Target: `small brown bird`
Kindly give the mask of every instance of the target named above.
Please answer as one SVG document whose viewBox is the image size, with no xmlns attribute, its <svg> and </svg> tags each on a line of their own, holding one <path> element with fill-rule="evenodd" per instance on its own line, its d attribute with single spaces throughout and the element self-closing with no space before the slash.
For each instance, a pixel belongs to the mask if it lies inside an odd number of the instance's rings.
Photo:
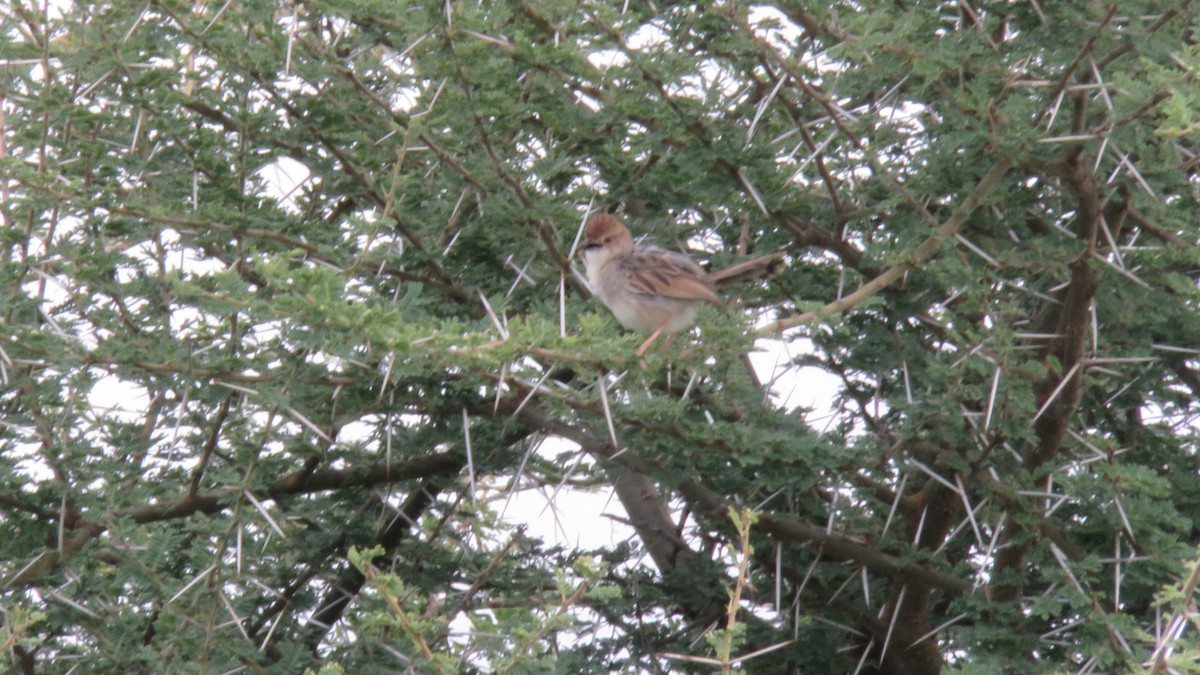
<svg viewBox="0 0 1200 675">
<path fill-rule="evenodd" d="M 648 245 L 636 245 L 629 231 L 614 215 L 602 214 L 592 218 L 586 228 L 581 252 L 592 289 L 624 328 L 650 336 L 635 352 L 640 356 L 665 332 L 668 336 L 663 348 L 670 344 L 676 334 L 692 325 L 702 303 L 725 306 L 713 289 L 711 283 L 745 276 L 756 267 L 766 269 L 781 262 L 782 254 L 767 256 L 738 264 L 727 270 L 709 274 L 684 254 Z"/>
</svg>

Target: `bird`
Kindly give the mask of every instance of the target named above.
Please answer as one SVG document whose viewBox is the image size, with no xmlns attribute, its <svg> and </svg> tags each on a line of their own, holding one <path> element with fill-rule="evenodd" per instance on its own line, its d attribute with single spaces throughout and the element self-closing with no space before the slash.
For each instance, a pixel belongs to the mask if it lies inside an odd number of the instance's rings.
<svg viewBox="0 0 1200 675">
<path fill-rule="evenodd" d="M 701 306 L 706 303 L 724 308 L 726 304 L 714 290 L 713 283 L 753 276 L 756 270 L 769 269 L 782 261 L 782 253 L 756 258 L 715 273 L 707 273 L 687 255 L 655 246 L 635 243 L 629 229 L 616 217 L 608 213 L 592 217 L 586 226 L 581 253 L 589 283 L 594 293 L 609 309 L 623 328 L 649 336 L 634 353 L 640 357 L 663 333 L 667 335 L 663 348 L 668 347 L 676 334 L 692 325 Z"/>
</svg>

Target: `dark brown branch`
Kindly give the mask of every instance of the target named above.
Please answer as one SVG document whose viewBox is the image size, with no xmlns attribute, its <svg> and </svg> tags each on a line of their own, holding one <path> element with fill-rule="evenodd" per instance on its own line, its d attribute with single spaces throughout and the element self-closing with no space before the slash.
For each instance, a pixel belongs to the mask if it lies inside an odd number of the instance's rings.
<svg viewBox="0 0 1200 675">
<path fill-rule="evenodd" d="M 973 589 L 970 582 L 927 567 L 907 563 L 881 552 L 876 548 L 820 526 L 805 522 L 763 514 L 754 528 L 756 532 L 781 541 L 814 546 L 831 558 L 859 563 L 874 573 L 882 574 L 902 582 L 919 581 L 955 595 L 967 594 Z M 674 486 L 683 497 L 693 504 L 693 510 L 715 520 L 726 521 L 728 509 L 736 504 L 698 481 L 686 478 L 630 451 L 615 455 L 609 447 L 595 442 L 604 435 L 570 425 L 556 417 L 545 414 L 536 405 L 526 405 L 519 415 L 531 424 L 579 443 L 585 451 L 606 462 L 614 462 L 641 474 L 655 477 L 661 482 Z M 516 407 L 518 402 L 502 402 L 501 411 Z"/>
<path fill-rule="evenodd" d="M 459 473 L 464 461 L 452 455 L 437 454 L 418 457 L 403 463 L 379 463 L 352 469 L 321 469 L 311 473 L 295 472 L 272 482 L 266 491 L 268 499 L 350 488 L 368 488 L 412 479 L 445 476 Z M 127 519 L 141 524 L 180 519 L 199 514 L 213 514 L 229 508 L 242 494 L 242 488 L 230 488 L 191 497 L 185 496 L 175 501 L 118 510 L 109 514 L 98 514 L 90 520 L 79 519 L 72 534 L 64 543 L 61 554 L 66 557 L 80 550 L 86 543 L 102 534 L 108 528 L 98 523 Z M 44 575 L 56 569 L 61 559 L 58 551 L 50 550 L 0 583 L 0 589 L 33 585 Z"/>
<path fill-rule="evenodd" d="M 1080 403 L 1085 386 L 1085 374 L 1081 364 L 1088 331 L 1091 305 L 1098 288 L 1097 274 L 1091 265 L 1100 226 L 1102 200 L 1097 182 L 1085 158 L 1076 151 L 1065 161 L 1065 179 L 1077 198 L 1076 233 L 1088 245 L 1073 264 L 1070 282 L 1062 292 L 1053 312 L 1047 312 L 1038 332 L 1057 336 L 1045 344 L 1040 353 L 1047 375 L 1033 384 L 1040 415 L 1033 424 L 1038 444 L 1026 451 L 1025 466 L 1033 474 L 1058 456 L 1071 418 Z M 998 578 L 1021 577 L 1019 571 L 1034 542 L 1010 511 L 1003 520 L 1004 544 L 997 549 L 994 576 Z M 993 599 L 1005 602 L 1016 601 L 1022 596 L 1023 586 L 1019 583 L 999 583 L 993 589 Z"/>
<path fill-rule="evenodd" d="M 340 619 L 351 601 L 358 593 L 365 582 L 365 576 L 355 567 L 348 565 L 332 584 L 308 623 L 306 642 L 315 653 L 328 632 Z M 389 556 L 410 532 L 415 528 L 415 524 L 444 487 L 444 478 L 426 478 L 409 496 L 391 520 L 381 528 L 373 544 L 384 548 L 383 558 Z M 466 461 L 459 459 L 456 466 L 456 472 L 463 467 Z"/>
<path fill-rule="evenodd" d="M 200 459 L 193 471 L 187 498 L 194 498 L 198 495 L 203 475 L 220 439 L 221 430 L 229 412 L 232 400 L 237 393 L 230 393 L 220 404 L 207 439 L 204 444 Z"/>
</svg>

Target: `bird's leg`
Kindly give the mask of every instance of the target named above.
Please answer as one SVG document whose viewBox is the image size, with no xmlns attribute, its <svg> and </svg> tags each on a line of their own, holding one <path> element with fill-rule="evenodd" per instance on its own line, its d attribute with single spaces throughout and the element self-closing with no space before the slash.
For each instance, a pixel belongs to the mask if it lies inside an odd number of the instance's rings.
<svg viewBox="0 0 1200 675">
<path fill-rule="evenodd" d="M 640 347 L 634 352 L 638 356 L 642 356 L 650 346 L 662 333 L 666 326 L 665 324 L 654 331 Z"/>
<path fill-rule="evenodd" d="M 676 337 L 677 337 L 678 333 L 669 333 L 666 338 L 664 342 L 660 348 L 661 351 L 666 351 L 673 342 Z"/>
</svg>

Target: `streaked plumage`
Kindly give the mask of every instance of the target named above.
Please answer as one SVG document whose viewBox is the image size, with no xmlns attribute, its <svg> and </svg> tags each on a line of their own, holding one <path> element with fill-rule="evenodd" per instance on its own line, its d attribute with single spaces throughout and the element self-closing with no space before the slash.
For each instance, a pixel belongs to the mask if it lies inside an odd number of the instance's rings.
<svg viewBox="0 0 1200 675">
<path fill-rule="evenodd" d="M 706 302 L 720 306 L 724 304 L 706 280 L 704 270 L 684 254 L 646 245 L 635 245 L 628 229 L 614 216 L 605 214 L 593 217 L 586 227 L 582 252 L 589 282 L 597 296 L 612 312 L 620 324 L 629 330 L 650 335 L 636 352 L 640 356 L 663 332 L 671 336 L 693 324 L 702 303 Z"/>
</svg>

